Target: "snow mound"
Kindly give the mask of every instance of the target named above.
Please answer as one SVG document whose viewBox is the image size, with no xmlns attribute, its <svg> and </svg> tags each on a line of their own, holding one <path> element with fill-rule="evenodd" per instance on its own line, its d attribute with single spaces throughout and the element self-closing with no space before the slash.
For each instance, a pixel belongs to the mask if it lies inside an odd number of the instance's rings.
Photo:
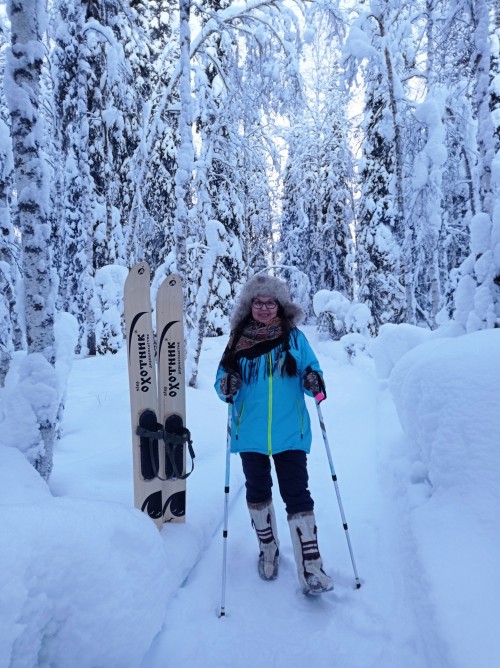
<svg viewBox="0 0 500 668">
<path fill-rule="evenodd" d="M 374 359 L 377 376 L 381 379 L 387 379 L 398 361 L 408 352 L 415 347 L 431 339 L 437 339 L 454 337 L 462 335 L 465 331 L 459 323 L 449 321 L 444 323 L 437 329 L 432 331 L 419 326 L 408 324 L 397 324 L 388 323 L 381 326 L 377 337 L 373 339 L 370 348 L 371 353 Z"/>
<path fill-rule="evenodd" d="M 118 668 L 137 667 L 160 629 L 164 615 L 168 581 L 165 571 L 165 552 L 160 534 L 152 522 L 139 512 L 116 504 L 66 498 L 53 498 L 46 485 L 17 449 L 0 447 L 0 521 L 4 538 L 0 555 L 0 572 L 2 576 L 2 596 L 0 600 L 0 667 L 39 665 Z"/>
<path fill-rule="evenodd" d="M 433 487 L 456 487 L 464 491 L 468 487 L 478 495 L 487 495 L 490 503 L 500 512 L 500 449 L 497 445 L 500 431 L 500 330 L 485 330 L 451 339 L 434 339 L 416 347 L 400 359 L 390 376 L 390 387 L 403 429 L 410 438 L 411 455 L 414 462 L 421 462 Z"/>
</svg>

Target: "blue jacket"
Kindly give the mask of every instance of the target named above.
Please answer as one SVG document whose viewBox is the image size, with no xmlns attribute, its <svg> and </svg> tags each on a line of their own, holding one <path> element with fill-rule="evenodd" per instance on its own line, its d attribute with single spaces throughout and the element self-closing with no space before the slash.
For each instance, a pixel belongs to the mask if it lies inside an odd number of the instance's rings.
<svg viewBox="0 0 500 668">
<path fill-rule="evenodd" d="M 282 376 L 280 371 L 285 354 L 274 349 L 260 357 L 256 382 L 244 383 L 234 398 L 232 433 L 231 440 L 231 452 L 258 452 L 270 455 L 289 450 L 299 450 L 310 451 L 312 438 L 309 414 L 304 399 L 304 394 L 313 395 L 303 387 L 303 377 L 308 366 L 322 374 L 318 361 L 305 336 L 299 329 L 295 328 L 290 332 L 290 351 L 297 363 L 298 375 L 294 377 Z M 220 389 L 220 380 L 226 372 L 219 366 L 216 377 L 215 388 L 220 398 L 226 400 Z M 243 367 L 249 361 L 243 358 L 240 363 Z"/>
</svg>

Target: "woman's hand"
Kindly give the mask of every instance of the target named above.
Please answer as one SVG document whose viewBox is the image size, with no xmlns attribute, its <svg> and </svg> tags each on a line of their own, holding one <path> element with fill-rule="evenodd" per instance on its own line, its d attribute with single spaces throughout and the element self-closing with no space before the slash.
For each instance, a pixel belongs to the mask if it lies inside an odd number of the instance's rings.
<svg viewBox="0 0 500 668">
<path fill-rule="evenodd" d="M 220 381 L 220 385 L 221 393 L 226 397 L 234 397 L 242 385 L 242 380 L 240 375 L 236 372 L 232 372 L 224 375 Z"/>
<path fill-rule="evenodd" d="M 320 374 L 316 371 L 311 370 L 305 374 L 303 382 L 305 389 L 309 391 L 315 396 L 321 393 L 326 396 L 325 386 L 322 378 Z"/>
</svg>

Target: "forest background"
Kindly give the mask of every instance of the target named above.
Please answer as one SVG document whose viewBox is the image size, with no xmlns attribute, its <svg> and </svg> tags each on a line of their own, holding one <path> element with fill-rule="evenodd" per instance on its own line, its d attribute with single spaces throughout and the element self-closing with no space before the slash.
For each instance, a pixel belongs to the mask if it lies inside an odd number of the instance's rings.
<svg viewBox="0 0 500 668">
<path fill-rule="evenodd" d="M 58 321 L 71 316 L 78 327 L 78 355 L 114 353 L 122 344 L 123 283 L 129 266 L 147 259 L 154 275 L 153 292 L 166 275 L 177 271 L 184 281 L 188 382 L 195 388 L 202 338 L 227 334 L 229 315 L 240 286 L 253 273 L 270 268 L 289 282 L 293 293 L 323 336 L 344 340 L 350 352 L 387 323 L 407 323 L 433 329 L 451 319 L 464 333 L 500 326 L 500 7 L 492 0 L 376 0 L 344 3 L 328 0 L 308 2 L 149 0 L 11 0 L 0 4 L 0 66 L 3 83 L 0 107 L 0 389 L 7 381 L 19 387 L 20 404 L 36 427 L 22 434 L 23 450 L 44 478 L 50 476 L 53 447 L 63 415 L 65 387 L 62 343 L 57 341 Z M 19 351 L 27 352 L 8 380 L 12 360 Z"/>
</svg>

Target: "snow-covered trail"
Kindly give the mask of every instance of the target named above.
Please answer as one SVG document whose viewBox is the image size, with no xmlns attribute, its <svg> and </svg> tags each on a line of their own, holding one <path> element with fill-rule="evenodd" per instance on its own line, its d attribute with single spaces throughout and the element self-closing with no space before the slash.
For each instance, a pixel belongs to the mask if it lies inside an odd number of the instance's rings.
<svg viewBox="0 0 500 668">
<path fill-rule="evenodd" d="M 319 540 L 325 568 L 334 577 L 335 591 L 318 599 L 305 598 L 299 591 L 284 508 L 275 485 L 275 501 L 281 545 L 280 577 L 269 584 L 260 580 L 256 570 L 257 542 L 248 518 L 239 457 L 232 456 L 226 603 L 227 617 L 219 618 L 221 591 L 223 493 L 225 457 L 225 408 L 212 389 L 213 375 L 225 341 L 221 339 L 206 339 L 201 363 L 199 390 L 188 390 L 188 420 L 197 454 L 195 472 L 188 482 L 187 524 L 165 526 L 162 532 L 172 583 L 163 626 L 141 668 L 163 668 L 174 665 L 211 667 L 232 666 L 300 668 L 309 659 L 315 668 L 430 668 L 448 668 L 446 649 L 433 630 L 433 613 L 415 552 L 408 520 L 408 502 L 393 450 L 402 439 L 392 404 L 380 390 L 369 362 L 346 366 L 329 355 L 328 345 L 315 343 L 313 330 L 306 330 L 324 370 L 330 397 L 322 405 L 357 566 L 363 585 L 358 591 L 354 587 L 354 576 L 330 471 L 312 400 L 309 404 L 316 436 L 309 460 L 310 488 L 314 497 Z M 51 486 L 55 494 L 103 499 L 131 505 L 130 435 L 125 357 L 121 354 L 99 360 L 82 360 L 75 365 L 70 381 L 64 437 L 56 454 Z M 106 430 L 103 434 L 103 415 L 109 416 Z M 81 452 L 82 431 L 85 435 L 85 452 Z"/>
<path fill-rule="evenodd" d="M 329 399 L 322 405 L 357 566 L 363 585 L 359 591 L 354 589 L 354 576 L 321 434 L 314 414 L 315 444 L 309 460 L 311 490 L 315 499 L 320 545 L 326 569 L 334 576 L 336 588 L 333 593 L 311 601 L 299 591 L 284 508 L 275 485 L 275 500 L 281 544 L 281 564 L 279 580 L 269 583 L 261 582 L 256 571 L 257 544 L 250 525 L 243 490 L 232 487 L 233 499 L 229 521 L 226 617 L 220 620 L 222 532 L 218 532 L 208 549 L 168 606 L 164 628 L 144 662 L 144 667 L 168 666 L 169 653 L 181 659 L 180 665 L 276 667 L 299 668 L 308 660 L 317 668 L 369 668 L 448 666 L 438 638 L 434 638 L 425 590 L 419 579 L 419 567 L 412 557 L 411 538 L 404 525 L 405 498 L 393 498 L 394 491 L 381 470 L 379 439 L 386 434 L 380 422 L 377 386 L 370 369 L 340 365 L 330 358 L 318 354 L 328 380 Z M 240 472 L 239 458 L 232 456 L 231 467 Z M 217 503 L 222 515 L 223 497 L 221 493 Z M 316 412 L 312 401 L 309 410 Z"/>
</svg>

